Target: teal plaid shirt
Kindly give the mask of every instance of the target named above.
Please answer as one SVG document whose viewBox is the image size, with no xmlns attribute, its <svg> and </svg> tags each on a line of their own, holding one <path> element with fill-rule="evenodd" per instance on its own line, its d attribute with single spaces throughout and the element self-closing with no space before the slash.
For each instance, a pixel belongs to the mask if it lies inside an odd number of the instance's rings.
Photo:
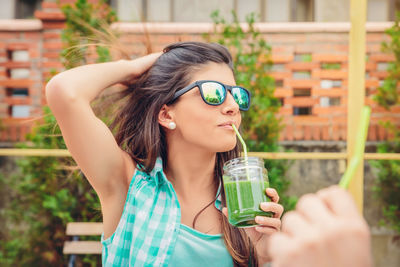
<svg viewBox="0 0 400 267">
<path fill-rule="evenodd" d="M 167 266 L 175 245 L 179 231 L 181 218 L 180 207 L 177 196 L 172 185 L 167 179 L 163 171 L 161 158 L 158 158 L 152 171 L 148 174 L 137 169 L 128 190 L 127 197 L 121 218 L 116 230 L 110 238 L 104 240 L 104 232 L 101 237 L 102 249 L 102 263 L 104 267 L 119 266 Z M 215 204 L 217 208 L 221 209 L 221 202 L 219 198 Z"/>
</svg>

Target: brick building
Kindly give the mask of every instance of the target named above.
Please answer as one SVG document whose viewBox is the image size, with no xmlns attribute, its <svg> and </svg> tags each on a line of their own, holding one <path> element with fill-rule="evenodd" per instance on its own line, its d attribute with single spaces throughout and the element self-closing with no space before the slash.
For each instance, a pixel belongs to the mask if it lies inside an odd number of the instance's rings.
<svg viewBox="0 0 400 267">
<path fill-rule="evenodd" d="M 349 21 L 349 0 L 270 0 L 210 0 L 109 0 L 107 1 L 116 11 L 118 16 L 121 21 L 174 22 L 211 22 L 210 13 L 213 10 L 219 9 L 223 15 L 228 16 L 232 10 L 235 10 L 240 20 L 244 21 L 246 15 L 251 12 L 255 12 L 259 14 L 261 22 L 294 22 L 299 21 L 330 22 Z M 56 2 L 56 0 L 0 0 L 1 7 L 0 12 L 0 19 L 18 19 L 31 17 L 36 9 L 41 9 L 41 2 Z M 367 21 L 392 21 L 395 16 L 395 11 L 399 9 L 400 5 L 400 0 L 366 0 L 368 8 L 367 17 Z M 62 2 L 73 2 L 76 0 L 62 0 Z"/>
<path fill-rule="evenodd" d="M 276 96 L 281 99 L 282 105 L 280 111 L 285 127 L 280 136 L 281 141 L 313 140 L 318 141 L 338 141 L 346 139 L 348 48 L 348 34 L 351 25 L 347 22 L 269 22 L 256 25 L 272 48 L 273 68 L 271 74 L 276 80 Z M 22 19 L 0 20 L 0 141 L 5 144 L 24 139 L 32 124 L 41 114 L 42 106 L 45 105 L 44 87 L 53 70 L 62 71 L 62 65 L 58 57 L 63 45 L 60 38 L 65 18 L 54 1 L 44 1 L 35 13 L 35 19 Z M 400 107 L 394 107 L 389 112 L 377 106 L 372 100 L 372 96 L 386 75 L 387 63 L 393 60 L 392 56 L 381 52 L 381 41 L 388 40 L 383 31 L 391 26 L 391 22 L 368 22 L 367 28 L 366 103 L 372 106 L 372 115 L 368 137 L 369 141 L 385 140 L 388 133 L 377 122 L 381 120 L 389 120 L 400 123 Z M 203 40 L 201 34 L 210 30 L 212 25 L 207 22 L 161 22 L 148 22 L 147 27 L 154 50 L 160 50 L 169 43 L 182 40 Z M 142 24 L 133 22 L 120 22 L 113 25 L 122 32 L 121 41 L 131 47 L 132 53 L 143 54 L 145 50 Z M 62 0 L 61 2 L 75 2 L 70 0 Z M 241 1 L 235 1 L 236 5 Z"/>
</svg>

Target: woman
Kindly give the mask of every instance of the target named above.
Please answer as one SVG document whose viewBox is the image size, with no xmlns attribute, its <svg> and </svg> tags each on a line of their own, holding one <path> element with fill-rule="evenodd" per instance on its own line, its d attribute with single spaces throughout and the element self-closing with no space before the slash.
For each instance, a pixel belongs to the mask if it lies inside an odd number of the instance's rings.
<svg viewBox="0 0 400 267">
<path fill-rule="evenodd" d="M 99 196 L 103 215 L 104 232 L 102 236 L 103 252 L 103 266 L 203 266 L 207 264 L 211 266 L 257 266 L 269 260 L 266 247 L 269 235 L 280 229 L 280 217 L 284 208 L 277 203 L 279 198 L 274 189 L 267 189 L 266 192 L 274 202 L 261 204 L 261 209 L 275 213 L 275 218 L 257 217 L 256 221 L 260 226 L 244 230 L 230 226 L 221 209 L 225 204 L 224 190 L 221 186 L 223 162 L 240 155 L 235 133 L 230 125 L 240 126 L 241 120 L 240 110 L 248 109 L 248 102 L 241 101 L 238 97 L 249 97 L 245 89 L 226 87 L 222 85 L 235 85 L 231 55 L 222 45 L 193 42 L 171 44 L 161 53 L 156 53 L 131 61 L 122 60 L 114 62 L 88 65 L 69 70 L 55 76 L 46 87 L 47 101 L 57 120 L 69 151 Z M 130 86 L 124 92 L 126 102 L 120 109 L 112 125 L 117 130 L 116 137 L 94 114 L 89 104 L 104 89 L 116 83 L 122 83 Z M 205 80 L 216 81 L 211 83 L 199 82 Z"/>
</svg>

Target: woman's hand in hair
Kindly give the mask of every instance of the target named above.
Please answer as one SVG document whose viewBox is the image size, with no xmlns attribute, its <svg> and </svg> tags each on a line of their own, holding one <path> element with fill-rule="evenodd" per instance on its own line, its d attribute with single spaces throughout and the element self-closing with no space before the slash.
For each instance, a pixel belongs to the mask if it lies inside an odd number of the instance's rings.
<svg viewBox="0 0 400 267">
<path fill-rule="evenodd" d="M 255 220 L 258 226 L 253 227 L 244 229 L 246 233 L 249 237 L 256 249 L 258 255 L 259 261 L 261 264 L 269 261 L 270 259 L 269 255 L 267 254 L 268 250 L 269 238 L 272 234 L 280 231 L 281 226 L 281 222 L 280 218 L 282 214 L 284 209 L 282 205 L 278 204 L 279 200 L 279 196 L 276 190 L 272 188 L 267 188 L 266 193 L 272 201 L 270 202 L 264 202 L 259 205 L 261 209 L 266 212 L 271 212 L 274 214 L 273 217 L 261 216 L 257 216 Z M 225 207 L 222 212 L 227 216 L 227 210 Z"/>
<path fill-rule="evenodd" d="M 121 81 L 121 84 L 128 86 L 129 84 L 149 69 L 155 62 L 163 53 L 164 52 L 155 52 L 157 53 L 153 53 L 131 60 L 123 60 L 125 64 L 126 67 L 131 69 L 131 73 L 125 80 Z"/>
<path fill-rule="evenodd" d="M 368 267 L 372 266 L 370 246 L 370 236 L 367 224 L 360 214 L 350 194 L 337 186 L 333 186 L 322 190 L 315 194 L 309 194 L 300 198 L 295 211 L 288 212 L 283 218 L 282 223 L 282 232 L 272 235 L 270 239 L 270 244 L 268 248 L 273 263 L 273 267 L 334 267 L 339 266 Z"/>
</svg>

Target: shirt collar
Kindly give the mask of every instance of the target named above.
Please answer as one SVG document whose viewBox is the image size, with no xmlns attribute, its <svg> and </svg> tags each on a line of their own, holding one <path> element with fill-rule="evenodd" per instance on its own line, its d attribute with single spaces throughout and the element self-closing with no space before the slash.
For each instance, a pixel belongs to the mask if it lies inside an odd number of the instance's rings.
<svg viewBox="0 0 400 267">
<path fill-rule="evenodd" d="M 150 176 L 154 179 L 156 186 L 162 185 L 164 183 L 168 182 L 167 178 L 163 171 L 163 162 L 161 157 L 159 155 L 156 160 L 155 165 L 153 169 L 150 173 Z"/>
<path fill-rule="evenodd" d="M 155 164 L 152 170 L 148 173 L 145 172 L 143 166 L 138 164 L 138 170 L 142 172 L 144 177 L 147 179 L 145 180 L 154 181 L 156 187 L 157 187 L 162 184 L 168 182 L 168 181 L 163 171 L 163 164 L 162 159 L 161 157 L 157 157 Z"/>
</svg>

